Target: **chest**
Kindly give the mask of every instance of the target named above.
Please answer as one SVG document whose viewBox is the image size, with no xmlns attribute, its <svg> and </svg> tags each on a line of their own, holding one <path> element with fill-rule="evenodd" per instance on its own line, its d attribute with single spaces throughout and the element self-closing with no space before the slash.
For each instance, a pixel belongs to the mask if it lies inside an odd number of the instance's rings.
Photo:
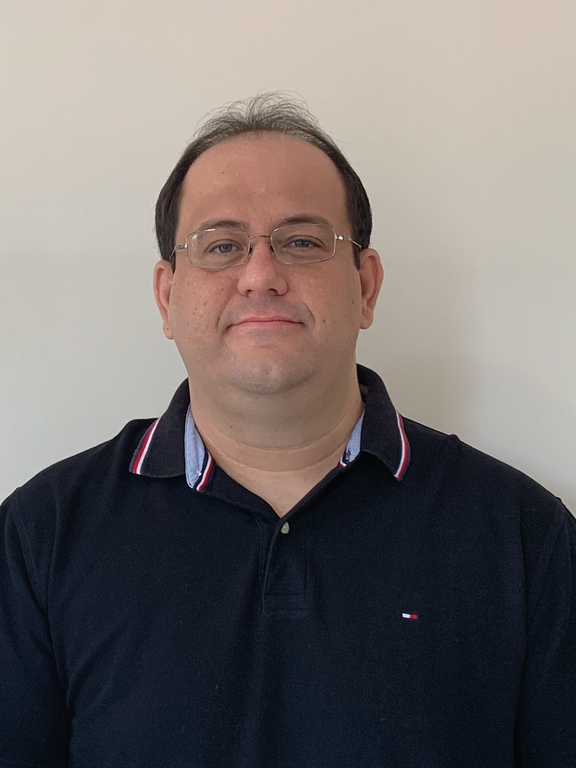
<svg viewBox="0 0 576 768">
<path fill-rule="evenodd" d="M 352 488 L 335 483 L 307 510 L 289 517 L 289 530 L 283 535 L 279 519 L 266 521 L 232 506 L 209 504 L 205 497 L 187 495 L 132 519 L 120 509 L 103 530 L 93 531 L 79 571 L 74 571 L 74 553 L 56 563 L 52 594 L 55 650 L 74 716 L 71 752 L 78 765 L 89 765 L 89 754 L 130 754 L 136 762 L 183 765 L 192 753 L 201 768 L 240 764 L 237 755 L 258 755 L 262 765 L 325 764 L 346 768 L 359 756 L 362 765 L 391 764 L 421 766 L 437 743 L 468 745 L 471 732 L 495 732 L 515 716 L 513 696 L 522 667 L 523 597 L 510 589 L 514 581 L 487 583 L 485 573 L 494 570 L 474 556 L 479 531 L 451 530 L 458 558 L 449 558 L 433 535 L 427 510 L 415 510 L 411 520 L 395 506 L 386 486 L 377 495 L 361 484 Z M 468 713 L 460 730 L 459 707 L 472 690 L 478 700 L 491 703 Z M 480 750 L 473 765 L 506 764 Z M 281 752 L 276 758 L 266 752 L 270 742 Z"/>
</svg>

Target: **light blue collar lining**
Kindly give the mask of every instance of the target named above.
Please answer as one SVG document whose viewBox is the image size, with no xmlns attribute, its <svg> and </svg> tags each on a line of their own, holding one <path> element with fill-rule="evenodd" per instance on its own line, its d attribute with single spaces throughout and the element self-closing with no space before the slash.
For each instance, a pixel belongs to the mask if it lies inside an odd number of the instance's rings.
<svg viewBox="0 0 576 768">
<path fill-rule="evenodd" d="M 195 489 L 206 467 L 207 451 L 202 439 L 196 427 L 190 406 L 189 405 L 186 416 L 184 441 L 185 445 L 185 470 L 187 482 L 190 487 Z M 339 465 L 341 467 L 347 466 L 358 457 L 361 447 L 361 435 L 364 416 L 364 410 L 354 428 Z"/>
</svg>

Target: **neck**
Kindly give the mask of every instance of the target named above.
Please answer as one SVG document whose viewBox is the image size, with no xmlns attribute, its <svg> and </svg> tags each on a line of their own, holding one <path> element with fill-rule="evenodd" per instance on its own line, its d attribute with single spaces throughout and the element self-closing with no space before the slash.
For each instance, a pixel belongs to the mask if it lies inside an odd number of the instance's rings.
<svg viewBox="0 0 576 768">
<path fill-rule="evenodd" d="M 319 387 L 312 382 L 296 390 L 268 395 L 223 391 L 211 389 L 206 390 L 197 384 L 191 385 L 191 406 L 196 426 L 209 451 L 220 466 L 234 477 L 249 472 L 272 474 L 310 472 L 317 468 L 319 472 L 336 465 L 363 410 L 363 406 L 354 365 L 348 375 Z"/>
</svg>

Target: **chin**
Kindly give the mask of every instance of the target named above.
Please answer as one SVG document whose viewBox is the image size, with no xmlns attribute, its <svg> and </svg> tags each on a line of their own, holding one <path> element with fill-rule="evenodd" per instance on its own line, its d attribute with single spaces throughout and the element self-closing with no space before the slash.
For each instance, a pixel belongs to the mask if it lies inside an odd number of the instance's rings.
<svg viewBox="0 0 576 768">
<path fill-rule="evenodd" d="M 285 361 L 268 360 L 254 361 L 250 364 L 243 360 L 241 364 L 237 364 L 227 377 L 228 384 L 236 389 L 253 394 L 276 394 L 294 389 L 306 383 L 314 374 L 312 367 L 303 363 L 289 364 Z"/>
</svg>

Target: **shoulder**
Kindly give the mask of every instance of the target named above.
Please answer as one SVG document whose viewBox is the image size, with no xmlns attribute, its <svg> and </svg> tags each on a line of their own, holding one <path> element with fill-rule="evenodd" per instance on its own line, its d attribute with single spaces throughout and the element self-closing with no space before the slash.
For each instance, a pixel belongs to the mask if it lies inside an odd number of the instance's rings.
<svg viewBox="0 0 576 768">
<path fill-rule="evenodd" d="M 551 562 L 559 570 L 555 581 L 565 583 L 569 582 L 570 561 L 576 566 L 576 519 L 557 497 L 525 473 L 463 442 L 455 435 L 448 435 L 406 419 L 404 425 L 411 447 L 411 463 L 401 485 L 405 484 L 410 506 L 418 505 L 433 511 L 427 521 L 429 529 L 439 528 L 450 535 L 455 549 L 468 541 L 469 551 L 481 556 L 486 563 L 492 562 L 496 571 L 505 564 L 508 574 L 516 567 L 518 579 L 524 581 L 532 610 L 548 573 L 552 573 Z"/>
<path fill-rule="evenodd" d="M 74 546 L 79 538 L 79 530 L 86 529 L 87 535 L 96 528 L 108 526 L 110 515 L 114 508 L 114 499 L 133 498 L 133 475 L 129 472 L 130 459 L 142 435 L 153 420 L 148 419 L 129 422 L 116 437 L 90 449 L 60 461 L 45 469 L 11 494 L 0 506 L 0 549 L 4 552 L 10 580 L 15 579 L 18 573 L 25 573 L 35 587 L 39 604 L 46 605 L 47 589 L 57 552 Z"/>
<path fill-rule="evenodd" d="M 576 525 L 576 521 L 556 496 L 528 475 L 504 462 L 469 445 L 456 436 L 443 433 L 406 418 L 404 424 L 411 451 L 411 461 L 405 480 L 425 485 L 433 492 L 458 506 L 469 514 L 484 515 L 492 514 L 500 520 L 513 520 L 529 532 L 536 534 L 544 527 L 558 530 L 563 524 Z"/>
<path fill-rule="evenodd" d="M 57 508 L 77 498 L 93 495 L 105 487 L 120 483 L 130 478 L 129 467 L 132 456 L 141 438 L 154 419 L 132 420 L 112 439 L 72 456 L 63 459 L 44 469 L 12 493 L 1 506 L 10 510 L 18 517 L 24 514 L 28 517 L 41 509 L 45 510 L 49 507 Z"/>
</svg>

